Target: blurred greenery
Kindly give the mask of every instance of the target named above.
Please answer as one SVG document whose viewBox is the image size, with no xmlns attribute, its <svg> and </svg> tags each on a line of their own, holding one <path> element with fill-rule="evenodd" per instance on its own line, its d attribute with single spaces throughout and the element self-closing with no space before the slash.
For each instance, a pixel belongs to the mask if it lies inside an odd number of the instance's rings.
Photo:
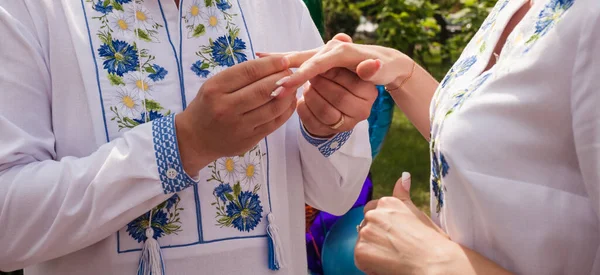
<svg viewBox="0 0 600 275">
<path fill-rule="evenodd" d="M 398 49 L 415 60 L 440 81 L 482 24 L 497 0 L 323 0 L 325 39 L 329 40 L 336 34 L 342 32 L 354 37 L 355 42 L 381 45 Z M 429 212 L 429 173 L 430 169 L 428 149 L 428 144 L 425 140 L 400 111 L 396 109 L 392 125 L 380 153 L 374 161 L 372 168 L 375 198 L 390 195 L 397 180 L 405 170 L 412 174 L 412 196 L 415 204 L 425 211 Z M 367 21 L 377 25 L 377 29 L 372 32 L 361 30 L 357 31 L 357 26 Z"/>
</svg>

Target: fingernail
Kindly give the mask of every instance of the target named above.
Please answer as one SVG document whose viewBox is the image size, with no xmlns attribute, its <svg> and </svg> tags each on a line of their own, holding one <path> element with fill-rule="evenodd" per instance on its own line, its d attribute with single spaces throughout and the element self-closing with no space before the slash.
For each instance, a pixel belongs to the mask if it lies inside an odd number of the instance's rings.
<svg viewBox="0 0 600 275">
<path fill-rule="evenodd" d="M 377 65 L 377 71 L 381 69 L 382 65 L 382 64 L 381 60 L 377 59 L 375 61 Z"/>
<path fill-rule="evenodd" d="M 291 76 L 288 76 L 284 77 L 275 83 L 277 86 L 281 86 L 282 85 L 291 79 Z"/>
<path fill-rule="evenodd" d="M 406 172 L 403 172 L 402 175 L 402 185 L 406 191 L 410 191 L 411 183 L 411 177 L 410 173 Z"/>
<path fill-rule="evenodd" d="M 273 97 L 277 97 L 284 89 L 284 87 L 279 87 L 274 91 L 272 92 L 270 96 Z"/>
</svg>

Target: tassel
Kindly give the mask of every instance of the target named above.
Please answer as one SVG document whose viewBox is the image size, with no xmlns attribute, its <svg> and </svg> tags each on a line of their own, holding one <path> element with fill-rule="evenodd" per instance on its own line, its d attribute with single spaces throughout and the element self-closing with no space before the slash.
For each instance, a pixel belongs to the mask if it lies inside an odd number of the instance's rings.
<svg viewBox="0 0 600 275">
<path fill-rule="evenodd" d="M 274 270 L 278 270 L 286 267 L 283 249 L 279 233 L 279 229 L 275 223 L 275 216 L 270 212 L 267 216 L 268 225 L 267 226 L 268 239 L 269 255 L 269 269 Z"/>
<path fill-rule="evenodd" d="M 154 231 L 151 226 L 146 229 L 146 236 L 147 238 L 145 242 L 142 250 L 142 254 L 139 263 L 137 275 L 164 275 L 164 267 L 161 250 L 157 240 L 154 237 Z"/>
</svg>

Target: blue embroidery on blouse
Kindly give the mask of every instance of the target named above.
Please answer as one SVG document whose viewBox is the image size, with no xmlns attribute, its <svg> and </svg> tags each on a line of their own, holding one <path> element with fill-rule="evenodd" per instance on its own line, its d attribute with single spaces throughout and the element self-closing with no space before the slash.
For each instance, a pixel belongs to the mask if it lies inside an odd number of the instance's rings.
<svg viewBox="0 0 600 275">
<path fill-rule="evenodd" d="M 137 67 L 138 63 L 138 54 L 134 47 L 126 42 L 118 40 L 112 40 L 110 44 L 103 44 L 98 50 L 99 54 L 104 60 L 103 64 L 105 69 L 110 73 L 114 73 L 122 77 L 125 73 L 135 71 Z"/>
<path fill-rule="evenodd" d="M 535 26 L 535 31 L 533 35 L 527 40 L 526 45 L 529 45 L 524 52 L 528 52 L 531 48 L 533 44 L 542 37 L 559 22 L 562 17 L 567 10 L 574 4 L 574 0 L 551 0 L 542 10 L 538 16 L 538 19 Z"/>
<path fill-rule="evenodd" d="M 199 60 L 200 61 L 196 61 L 191 67 L 191 70 L 198 76 L 200 77 L 207 78 L 211 71 L 207 70 L 210 66 L 208 63 L 205 63 Z"/>
<path fill-rule="evenodd" d="M 218 9 L 222 10 L 220 11 L 225 11 L 231 8 L 233 6 L 226 0 L 217 0 L 216 2 Z"/>
<path fill-rule="evenodd" d="M 157 81 L 163 80 L 168 73 L 168 71 L 162 67 L 156 64 L 151 65 L 153 66 L 147 68 L 146 70 L 150 73 L 148 76 L 151 79 L 156 82 Z"/>
<path fill-rule="evenodd" d="M 247 55 L 242 51 L 246 50 L 246 43 L 237 37 L 234 38 L 230 35 L 218 37 L 212 46 L 212 56 L 217 64 L 221 66 L 230 67 L 237 63 L 241 63 L 247 61 Z"/>
<path fill-rule="evenodd" d="M 174 234 L 181 232 L 181 221 L 179 216 L 179 212 L 184 209 L 179 207 L 180 197 L 176 194 L 156 207 L 152 211 L 152 227 L 154 231 L 153 238 L 158 239 L 164 236 Z M 126 230 L 131 237 L 139 243 L 143 242 L 147 239 L 145 232 L 148 227 L 148 223 L 150 216 L 150 212 L 148 212 L 128 224 Z"/>
<path fill-rule="evenodd" d="M 262 214 L 263 210 L 260 199 L 258 194 L 248 191 L 243 191 L 228 202 L 226 209 L 227 216 L 233 227 L 243 232 L 243 231 L 250 232 L 259 224 L 262 218 Z"/>
<path fill-rule="evenodd" d="M 439 161 L 437 152 L 435 148 L 435 141 L 432 141 L 431 146 L 431 186 L 433 194 L 436 200 L 436 213 L 439 213 L 443 207 L 444 203 L 444 196 L 445 188 L 442 183 L 442 178 L 449 174 L 450 167 L 443 153 L 439 153 Z"/>
<path fill-rule="evenodd" d="M 478 56 L 474 55 L 466 58 L 458 62 L 451 68 L 449 72 L 442 81 L 441 86 L 443 88 L 444 88 L 453 80 L 463 75 L 468 71 L 470 70 L 473 65 L 477 62 L 477 57 Z"/>
<path fill-rule="evenodd" d="M 321 145 L 326 142 L 327 142 L 327 139 L 325 139 L 313 137 L 308 133 L 303 125 L 300 125 L 302 135 L 309 143 L 316 147 L 320 146 Z"/>
<path fill-rule="evenodd" d="M 159 174 L 165 194 L 179 192 L 196 183 L 184 171 L 182 167 L 175 129 L 174 119 L 174 115 L 169 115 L 152 122 L 154 147 L 157 165 Z"/>
<path fill-rule="evenodd" d="M 113 11 L 113 7 L 114 6 L 110 5 L 110 1 L 99 1 L 94 5 L 93 9 L 97 11 L 104 14 L 107 14 Z"/>
<path fill-rule="evenodd" d="M 352 131 L 343 132 L 338 134 L 328 141 L 320 146 L 319 150 L 323 156 L 327 157 L 331 157 L 330 156 L 337 151 L 347 142 L 351 135 L 353 131 L 351 130 Z"/>
</svg>

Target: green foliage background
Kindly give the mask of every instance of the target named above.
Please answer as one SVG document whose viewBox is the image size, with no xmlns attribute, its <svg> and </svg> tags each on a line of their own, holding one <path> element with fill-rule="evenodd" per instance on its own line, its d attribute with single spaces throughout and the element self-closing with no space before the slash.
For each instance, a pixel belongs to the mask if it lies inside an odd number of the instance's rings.
<svg viewBox="0 0 600 275">
<path fill-rule="evenodd" d="M 325 20 L 324 35 L 327 41 L 338 33 L 343 32 L 353 36 L 356 42 L 374 44 L 395 48 L 410 56 L 440 80 L 452 65 L 483 22 L 496 0 L 334 0 L 323 0 L 324 20 Z M 396 181 L 404 171 L 411 172 L 413 185 L 411 194 L 414 202 L 424 211 L 429 212 L 429 163 L 428 144 L 425 140 L 400 111 L 396 109 L 393 122 L 380 154 L 375 159 L 371 170 L 374 182 L 374 197 L 377 198 L 391 194 Z M 359 33 L 355 32 L 362 16 L 379 26 L 374 33 Z"/>
</svg>

